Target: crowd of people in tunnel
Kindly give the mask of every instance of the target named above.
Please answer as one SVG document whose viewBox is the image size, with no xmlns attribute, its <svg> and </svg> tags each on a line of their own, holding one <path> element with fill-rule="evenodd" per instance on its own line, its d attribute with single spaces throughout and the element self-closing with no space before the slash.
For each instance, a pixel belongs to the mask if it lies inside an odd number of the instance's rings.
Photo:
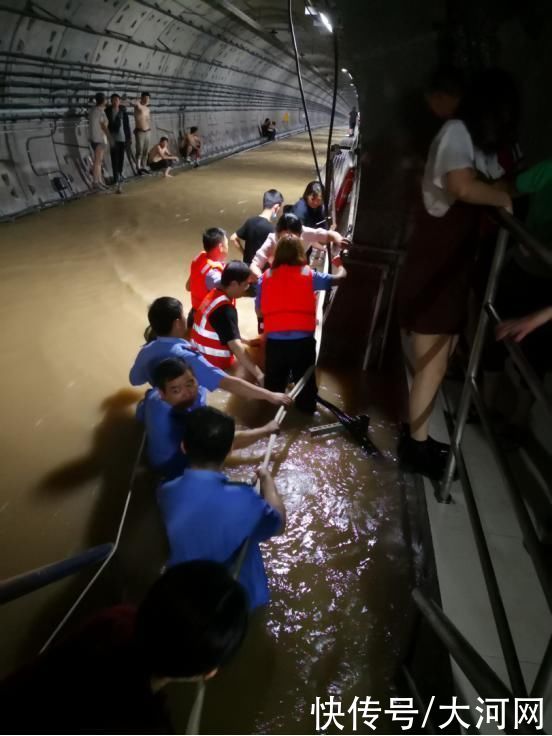
<svg viewBox="0 0 552 736">
<path fill-rule="evenodd" d="M 147 459 L 157 481 L 157 503 L 170 550 L 165 570 L 139 607 L 120 606 L 104 611 L 0 685 L 0 705 L 7 723 L 26 724 L 30 733 L 38 718 L 33 711 L 21 718 L 22 699 L 30 697 L 41 705 L 40 722 L 73 729 L 91 696 L 96 706 L 85 722 L 90 731 L 119 732 L 133 725 L 137 732 L 159 732 L 164 717 L 158 694 L 169 681 L 209 679 L 239 646 L 247 624 L 248 612 L 269 602 L 269 589 L 259 543 L 285 531 L 286 509 L 272 475 L 264 465 L 256 471 L 258 493 L 252 485 L 229 481 L 222 468 L 230 454 L 280 430 L 276 419 L 250 429 L 236 429 L 234 417 L 207 405 L 207 393 L 221 389 L 247 400 L 261 400 L 278 407 L 290 407 L 294 400 L 285 392 L 290 381 L 296 383 L 315 362 L 316 292 L 329 290 L 347 277 L 339 255 L 345 241 L 337 231 L 302 224 L 309 216 L 303 197 L 284 214 L 284 196 L 273 188 L 263 193 L 261 213 L 248 219 L 230 238 L 243 260 L 229 259 L 229 240 L 223 228 L 210 227 L 203 234 L 203 249 L 191 262 L 186 288 L 192 299 L 188 315 L 181 300 L 163 295 L 149 305 L 145 344 L 140 348 L 128 375 L 132 386 L 150 385 L 136 410 L 137 419 L 144 424 Z M 241 337 L 235 301 L 246 294 L 250 297 L 263 333 L 252 342 Z M 317 249 L 325 243 L 334 243 L 333 275 L 309 268 L 305 242 Z M 313 373 L 295 400 L 296 408 L 310 416 L 316 410 L 317 384 Z M 262 340 L 267 344 L 264 373 L 247 347 Z M 304 197 L 316 212 L 321 205 L 320 191 L 310 183 Z M 61 716 L 55 707 L 57 688 L 67 691 L 71 703 Z M 237 583 L 230 574 L 247 539 Z M 74 672 L 83 672 L 84 689 Z"/>
<path fill-rule="evenodd" d="M 107 188 L 103 171 L 103 163 L 106 151 L 110 150 L 112 170 L 112 182 L 117 193 L 122 193 L 123 171 L 126 156 L 134 174 L 143 175 L 152 172 L 162 172 L 164 177 L 171 176 L 170 170 L 179 159 L 170 149 L 168 136 L 161 136 L 158 142 L 152 144 L 151 136 L 152 126 L 150 93 L 144 90 L 139 98 L 133 99 L 122 98 L 119 94 L 112 94 L 108 105 L 106 95 L 100 92 L 95 95 L 88 116 L 90 142 L 93 150 L 92 171 L 92 183 L 94 188 L 99 189 Z M 197 126 L 191 126 L 188 132 L 181 133 L 178 143 L 178 150 L 185 162 L 197 168 L 201 159 L 202 139 Z M 135 147 L 133 152 L 131 127 L 128 112 L 130 106 L 133 110 Z"/>
<path fill-rule="evenodd" d="M 522 195 L 528 195 L 527 227 L 547 246 L 552 242 L 552 162 L 546 160 L 525 171 L 518 141 L 519 100 L 512 78 L 503 70 L 489 69 L 475 75 L 468 84 L 459 70 L 443 66 L 434 75 L 427 97 L 429 108 L 442 125 L 429 146 L 421 187 L 422 196 L 409 242 L 398 291 L 398 310 L 400 325 L 410 337 L 414 361 L 409 403 L 409 422 L 404 426 L 398 450 L 403 467 L 439 480 L 444 472 L 449 446 L 430 437 L 428 429 L 434 401 L 460 336 L 470 342 L 469 317 L 479 311 L 490 271 L 498 227 L 490 217 L 488 207 L 504 208 L 511 213 Z M 508 320 L 496 331 L 499 339 L 512 335 L 518 340 L 541 325 L 547 324 L 528 338 L 525 345 L 533 366 L 541 377 L 551 366 L 550 335 L 551 273 L 531 255 L 518 246 L 508 257 L 500 282 L 496 302 L 498 314 Z M 489 339 L 483 363 L 486 401 L 493 410 L 499 371 L 503 368 L 506 353 L 499 342 Z M 510 422 L 527 421 L 530 402 L 525 401 L 512 415 Z M 529 313 L 527 318 L 511 320 Z"/>
</svg>

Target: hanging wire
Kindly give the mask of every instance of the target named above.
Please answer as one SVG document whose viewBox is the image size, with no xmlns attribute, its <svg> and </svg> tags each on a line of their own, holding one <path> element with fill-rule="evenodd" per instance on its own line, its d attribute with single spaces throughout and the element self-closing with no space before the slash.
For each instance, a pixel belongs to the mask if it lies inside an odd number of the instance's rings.
<svg viewBox="0 0 552 736">
<path fill-rule="evenodd" d="M 320 169 L 314 143 L 307 104 L 305 96 L 299 58 L 299 54 L 293 20 L 292 0 L 288 0 L 288 14 L 289 26 L 294 52 L 299 88 L 301 96 L 310 143 L 318 179 L 324 191 Z"/>
</svg>

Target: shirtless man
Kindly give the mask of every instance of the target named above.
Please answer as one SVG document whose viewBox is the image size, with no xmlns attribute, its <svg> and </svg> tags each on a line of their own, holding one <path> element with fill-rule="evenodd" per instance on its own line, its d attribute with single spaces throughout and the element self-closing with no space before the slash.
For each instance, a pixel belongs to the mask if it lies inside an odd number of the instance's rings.
<svg viewBox="0 0 552 736">
<path fill-rule="evenodd" d="M 201 147 L 202 142 L 196 126 L 190 127 L 190 132 L 185 135 L 182 148 L 183 155 L 188 163 L 193 163 L 194 168 L 195 167 L 199 166 L 199 163 Z"/>
<path fill-rule="evenodd" d="M 134 108 L 135 124 L 136 156 L 138 171 L 140 173 L 147 173 L 146 165 L 150 146 L 151 119 L 150 102 L 150 96 L 149 92 L 142 92 L 140 99 L 131 101 Z"/>
<path fill-rule="evenodd" d="M 148 158 L 148 163 L 152 171 L 163 171 L 165 177 L 170 177 L 171 162 L 179 160 L 177 156 L 172 155 L 168 147 L 168 137 L 161 137 L 160 141 L 149 151 Z"/>
</svg>

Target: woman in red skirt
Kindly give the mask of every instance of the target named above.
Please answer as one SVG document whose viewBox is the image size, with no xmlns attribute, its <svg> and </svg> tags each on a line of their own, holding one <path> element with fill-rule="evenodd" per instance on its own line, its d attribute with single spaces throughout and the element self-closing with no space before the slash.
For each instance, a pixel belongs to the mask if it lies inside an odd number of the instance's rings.
<svg viewBox="0 0 552 736">
<path fill-rule="evenodd" d="M 504 100 L 500 90 L 489 83 L 493 76 L 483 72 L 475 82 L 460 107 L 457 118 L 446 122 L 431 144 L 422 182 L 423 205 L 419 210 L 412 237 L 409 242 L 398 293 L 398 309 L 400 326 L 411 336 L 414 374 L 409 399 L 409 433 L 400 440 L 398 451 L 402 467 L 438 480 L 443 476 L 449 446 L 435 441 L 427 433 L 434 401 L 446 371 L 448 360 L 455 347 L 458 336 L 466 322 L 470 279 L 475 257 L 480 206 L 484 205 L 512 209 L 510 197 L 499 184 L 488 183 L 504 175 L 495 154 L 510 138 L 510 121 L 507 113 L 508 101 Z"/>
</svg>

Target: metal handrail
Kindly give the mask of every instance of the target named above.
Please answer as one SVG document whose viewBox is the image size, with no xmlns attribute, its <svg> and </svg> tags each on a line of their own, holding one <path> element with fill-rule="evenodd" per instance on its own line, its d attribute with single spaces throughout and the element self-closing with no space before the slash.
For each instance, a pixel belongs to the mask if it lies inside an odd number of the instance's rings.
<svg viewBox="0 0 552 736">
<path fill-rule="evenodd" d="M 517 221 L 506 210 L 498 210 L 497 215 L 501 223 L 499 234 L 463 388 L 455 419 L 455 424 L 451 437 L 451 445 L 443 482 L 438 493 L 438 500 L 448 502 L 451 498 L 450 491 L 455 469 L 458 464 L 460 482 L 464 494 L 495 623 L 498 633 L 512 689 L 517 693 L 526 691 L 517 655 L 487 544 L 477 505 L 466 469 L 461 446 L 470 406 L 474 405 L 480 417 L 483 429 L 496 462 L 500 470 L 521 530 L 526 549 L 530 556 L 549 608 L 552 610 L 552 579 L 544 559 L 536 530 L 517 483 L 497 440 L 477 383 L 483 351 L 489 325 L 500 323 L 500 318 L 494 306 L 501 271 L 505 261 L 507 244 L 511 235 L 536 258 L 552 267 L 552 254 Z M 510 341 L 505 341 L 507 349 L 534 396 L 552 415 L 552 406 L 541 383 L 520 348 Z M 552 670 L 551 644 L 549 644 L 539 670 L 538 690 L 542 690 L 546 685 Z"/>
<path fill-rule="evenodd" d="M 468 679 L 481 698 L 488 699 L 505 699 L 509 702 L 513 700 L 514 696 L 482 657 L 459 631 L 436 603 L 425 596 L 417 587 L 412 593 L 412 597 L 418 609 L 432 630 Z M 508 733 L 515 733 L 534 734 L 540 732 L 523 724 L 514 724 L 508 709 L 506 709 L 505 718 Z"/>
<path fill-rule="evenodd" d="M 0 582 L 0 605 L 4 604 L 72 575 L 90 565 L 104 561 L 112 552 L 114 544 L 104 544 L 92 548 L 73 556 L 7 579 Z"/>
<path fill-rule="evenodd" d="M 524 246 L 539 260 L 547 265 L 552 267 L 552 251 L 549 250 L 523 226 L 514 216 L 504 209 L 500 208 L 496 212 L 502 226 L 507 229 L 512 236 L 520 243 Z"/>
</svg>

